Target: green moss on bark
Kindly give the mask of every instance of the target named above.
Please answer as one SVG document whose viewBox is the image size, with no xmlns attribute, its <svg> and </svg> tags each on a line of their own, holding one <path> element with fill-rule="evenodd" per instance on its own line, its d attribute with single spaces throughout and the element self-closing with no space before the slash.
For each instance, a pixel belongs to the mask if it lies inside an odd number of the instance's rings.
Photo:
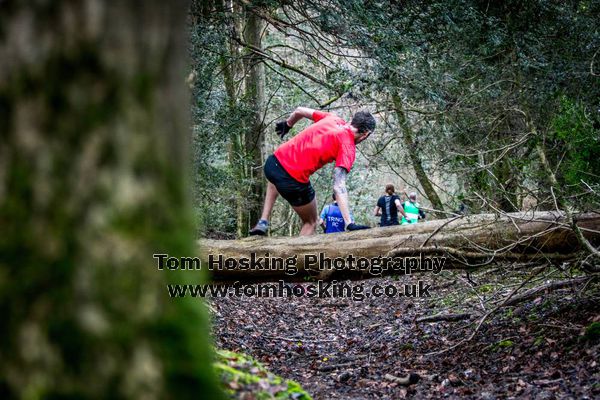
<svg viewBox="0 0 600 400">
<path fill-rule="evenodd" d="M 174 155 L 174 142 L 185 143 L 186 121 L 183 104 L 187 104 L 183 80 L 172 79 L 179 74 L 185 52 L 185 2 L 145 2 L 142 14 L 132 3 L 103 4 L 90 11 L 86 2 L 55 1 L 51 13 L 25 4 L 14 5 L 3 19 L 21 28 L 0 30 L 0 47 L 14 49 L 11 59 L 0 59 L 0 122 L 2 140 L 0 156 L 0 309 L 4 319 L 0 327 L 0 397 L 39 398 L 67 397 L 88 398 L 220 398 L 220 392 L 213 377 L 206 317 L 199 302 L 172 301 L 167 294 L 166 283 L 179 277 L 156 269 L 152 256 L 155 252 L 187 256 L 196 252 L 183 163 Z M 15 46 L 23 32 L 31 32 L 41 40 L 28 43 L 29 48 Z M 155 34 L 167 35 L 164 41 L 149 40 Z"/>
<path fill-rule="evenodd" d="M 265 399 L 292 400 L 311 400 L 312 398 L 307 392 L 303 390 L 299 384 L 291 380 L 286 380 L 269 372 L 268 370 L 255 360 L 245 355 L 224 350 L 217 351 L 217 359 L 213 365 L 216 372 L 220 378 L 222 386 L 230 398 L 241 398 L 248 393 L 252 393 L 255 398 L 260 400 Z"/>
</svg>

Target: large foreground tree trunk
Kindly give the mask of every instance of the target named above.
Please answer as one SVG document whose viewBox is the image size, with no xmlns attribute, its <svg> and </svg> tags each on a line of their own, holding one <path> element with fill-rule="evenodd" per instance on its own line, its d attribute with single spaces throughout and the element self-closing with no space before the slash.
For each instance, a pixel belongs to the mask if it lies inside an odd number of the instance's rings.
<svg viewBox="0 0 600 400">
<path fill-rule="evenodd" d="M 185 88 L 186 1 L 105 2 L 93 0 L 55 2 L 3 2 L 0 11 L 0 193 L 0 337 L 0 392 L 4 398 L 121 398 L 144 399 L 219 397 L 212 379 L 206 324 L 198 303 L 175 302 L 168 298 L 165 281 L 173 276 L 151 268 L 153 252 L 168 251 L 183 255 L 193 250 L 193 230 L 186 187 L 188 136 L 188 99 Z"/>
<path fill-rule="evenodd" d="M 282 258 L 287 259 L 296 256 L 299 273 L 293 277 L 309 274 L 332 277 L 327 271 L 305 271 L 304 257 L 322 254 L 331 259 L 338 257 L 345 258 L 350 254 L 357 258 L 394 257 L 418 257 L 422 254 L 428 257 L 446 257 L 445 267 L 460 268 L 472 268 L 488 264 L 495 260 L 564 260 L 580 249 L 578 240 L 562 214 L 551 212 L 534 213 L 512 213 L 502 217 L 491 214 L 476 215 L 394 227 L 378 228 L 364 231 L 290 238 L 249 238 L 235 241 L 201 240 L 200 245 L 204 258 L 203 265 L 208 268 L 208 256 L 213 254 L 213 261 L 217 261 L 219 255 L 232 259 L 251 258 L 252 252 L 258 257 Z M 258 270 L 242 269 L 238 267 L 234 269 L 212 270 L 214 279 L 258 280 L 272 278 L 293 278 L 283 270 Z M 593 243 L 600 243 L 600 213 L 591 213 L 577 216 L 578 225 L 585 236 Z M 365 275 L 363 271 L 345 273 Z"/>
</svg>

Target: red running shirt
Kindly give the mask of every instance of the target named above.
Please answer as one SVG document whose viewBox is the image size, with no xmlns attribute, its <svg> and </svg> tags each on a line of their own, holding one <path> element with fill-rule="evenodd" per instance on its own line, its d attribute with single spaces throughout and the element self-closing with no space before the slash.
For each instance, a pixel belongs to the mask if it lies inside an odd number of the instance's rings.
<svg viewBox="0 0 600 400">
<path fill-rule="evenodd" d="M 314 123 L 277 148 L 274 154 L 284 169 L 296 180 L 303 183 L 308 183 L 311 175 L 325 165 L 335 160 L 336 167 L 343 167 L 349 172 L 355 160 L 355 143 L 354 134 L 349 125 L 341 118 L 334 114 L 316 110 L 312 113 Z"/>
</svg>

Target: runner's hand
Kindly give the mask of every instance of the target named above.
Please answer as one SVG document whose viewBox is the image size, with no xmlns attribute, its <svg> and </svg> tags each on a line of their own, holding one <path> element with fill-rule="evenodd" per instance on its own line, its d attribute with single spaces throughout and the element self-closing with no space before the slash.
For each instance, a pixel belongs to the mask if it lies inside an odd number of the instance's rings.
<svg viewBox="0 0 600 400">
<path fill-rule="evenodd" d="M 288 122 L 284 120 L 284 121 L 277 122 L 276 125 L 275 130 L 278 135 L 283 139 L 283 138 L 291 129 L 291 127 L 286 123 Z"/>
<path fill-rule="evenodd" d="M 367 229 L 370 229 L 370 226 L 355 224 L 357 223 L 350 223 L 346 228 L 346 230 L 351 231 Z"/>
</svg>

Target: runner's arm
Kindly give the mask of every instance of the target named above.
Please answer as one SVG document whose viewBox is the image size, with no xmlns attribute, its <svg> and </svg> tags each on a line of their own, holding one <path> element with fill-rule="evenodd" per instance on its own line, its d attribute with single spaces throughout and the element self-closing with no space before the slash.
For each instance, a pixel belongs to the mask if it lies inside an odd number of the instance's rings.
<svg viewBox="0 0 600 400">
<path fill-rule="evenodd" d="M 401 213 L 404 217 L 404 218 L 408 219 L 408 218 L 401 203 L 399 199 L 395 199 L 395 204 L 399 213 Z"/>
<path fill-rule="evenodd" d="M 342 167 L 335 167 L 333 175 L 334 175 L 333 190 L 336 196 L 336 200 L 340 209 L 343 218 L 346 225 L 347 226 L 353 222 L 350 215 L 349 199 L 346 187 L 346 177 L 348 173 L 346 169 Z"/>
<path fill-rule="evenodd" d="M 374 216 L 380 216 L 381 214 L 381 208 L 378 206 L 376 206 L 374 210 Z"/>
<path fill-rule="evenodd" d="M 326 229 L 325 218 L 325 217 L 327 213 L 327 207 L 329 206 L 324 206 L 319 218 L 319 225 L 324 229 Z"/>
<path fill-rule="evenodd" d="M 289 127 L 293 127 L 295 123 L 296 123 L 303 118 L 311 119 L 312 121 L 313 117 L 314 109 L 303 107 L 297 107 L 290 115 L 287 120 L 287 124 Z"/>
</svg>

